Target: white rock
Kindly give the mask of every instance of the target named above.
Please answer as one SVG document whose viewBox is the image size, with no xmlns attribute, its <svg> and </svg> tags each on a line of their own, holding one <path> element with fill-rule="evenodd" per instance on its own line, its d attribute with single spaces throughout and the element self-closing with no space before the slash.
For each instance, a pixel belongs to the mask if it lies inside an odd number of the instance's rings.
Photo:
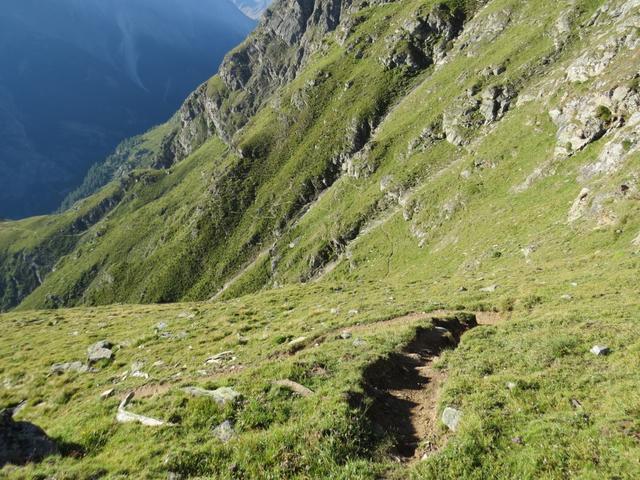
<svg viewBox="0 0 640 480">
<path fill-rule="evenodd" d="M 498 288 L 498 285 L 491 285 L 480 289 L 480 292 L 484 292 L 489 293 L 495 292 Z"/>
<path fill-rule="evenodd" d="M 129 412 L 125 410 L 126 407 L 134 396 L 134 392 L 130 392 L 121 402 L 118 408 L 116 419 L 119 423 L 139 423 L 146 426 L 155 427 L 165 425 L 165 422 L 163 421 Z"/>
<path fill-rule="evenodd" d="M 233 389 L 228 387 L 222 387 L 215 390 L 208 390 L 197 387 L 184 387 L 183 391 L 193 396 L 203 396 L 212 398 L 218 405 L 223 405 L 234 402 L 241 398 L 241 394 Z"/>
<path fill-rule="evenodd" d="M 446 407 L 443 412 L 442 417 L 442 422 L 452 431 L 456 431 L 462 418 L 463 414 L 462 412 L 456 409 L 450 407 Z"/>
<path fill-rule="evenodd" d="M 221 424 L 214 428 L 213 433 L 221 442 L 226 443 L 235 438 L 236 434 L 232 424 L 228 419 Z"/>
<path fill-rule="evenodd" d="M 109 398 L 114 395 L 113 394 L 115 390 L 116 389 L 111 388 L 101 393 L 100 396 L 101 399 L 105 399 Z"/>
<path fill-rule="evenodd" d="M 591 348 L 590 352 L 597 356 L 603 356 L 607 355 L 611 352 L 609 347 L 606 346 L 596 345 Z"/>
</svg>

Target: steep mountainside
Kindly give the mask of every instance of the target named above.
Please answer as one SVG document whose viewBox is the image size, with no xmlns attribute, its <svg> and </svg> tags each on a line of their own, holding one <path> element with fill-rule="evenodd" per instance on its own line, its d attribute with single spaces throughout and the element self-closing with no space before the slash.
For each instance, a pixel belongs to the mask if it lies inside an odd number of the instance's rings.
<svg viewBox="0 0 640 480">
<path fill-rule="evenodd" d="M 9 0 L 3 3 L 0 22 L 0 215 L 15 218 L 54 211 L 66 195 L 79 184 L 90 165 L 105 157 L 120 141 L 166 120 L 178 107 L 188 93 L 215 71 L 225 53 L 243 40 L 255 24 L 227 0 L 152 1 L 148 0 L 58 0 L 43 2 L 31 0 Z"/>
<path fill-rule="evenodd" d="M 65 443 L 60 456 L 9 474 L 134 475 L 161 478 L 168 474 L 212 478 L 569 478 L 636 477 L 640 471 L 638 372 L 638 302 L 640 115 L 640 3 L 636 0 L 572 0 L 524 2 L 513 0 L 276 0 L 252 35 L 226 57 L 218 73 L 189 96 L 171 122 L 132 141 L 100 175 L 114 178 L 105 188 L 58 215 L 0 223 L 0 299 L 8 331 L 0 342 L 5 389 L 0 397 L 7 404 L 30 399 L 22 414 Z M 88 372 L 76 364 L 60 375 L 45 376 L 53 364 L 83 360 L 87 345 L 106 338 L 116 345 L 114 362 Z M 140 400 L 131 408 L 175 425 L 136 435 L 146 427 L 114 424 L 118 401 L 129 390 Z M 214 400 L 194 399 L 182 387 L 234 387 L 244 399 L 219 408 Z M 481 326 L 463 334 L 474 323 L 468 314 L 445 319 L 462 310 L 475 312 Z M 47 352 L 27 370 L 25 363 L 35 348 Z M 97 400 L 100 393 L 112 387 L 118 399 Z M 61 391 L 61 398 L 49 402 L 42 391 Z M 199 303 L 130 306 L 112 305 L 179 302 Z M 606 346 L 605 356 L 589 352 L 595 345 Z"/>
</svg>

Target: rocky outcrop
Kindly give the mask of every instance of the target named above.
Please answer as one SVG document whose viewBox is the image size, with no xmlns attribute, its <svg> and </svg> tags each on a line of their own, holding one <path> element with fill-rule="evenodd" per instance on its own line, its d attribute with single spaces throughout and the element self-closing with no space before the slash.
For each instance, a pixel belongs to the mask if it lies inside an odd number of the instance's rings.
<svg viewBox="0 0 640 480">
<path fill-rule="evenodd" d="M 416 71 L 427 67 L 443 59 L 446 54 L 448 43 L 456 37 L 462 29 L 464 17 L 462 11 L 457 10 L 453 11 L 445 5 L 440 5 L 426 14 L 418 15 L 405 22 L 402 27 L 385 40 L 387 53 L 380 60 L 381 64 L 388 69 L 403 67 L 411 71 Z"/>
<path fill-rule="evenodd" d="M 470 141 L 472 130 L 502 119 L 510 107 L 517 94 L 516 90 L 510 85 L 495 84 L 480 91 L 476 88 L 469 89 L 466 94 L 459 97 L 453 107 L 444 112 L 442 128 L 448 142 L 460 147 L 467 145 Z"/>
<path fill-rule="evenodd" d="M 555 154 L 558 157 L 570 156 L 583 149 L 591 143 L 599 139 L 608 132 L 629 125 L 628 133 L 632 135 L 637 126 L 637 115 L 640 110 L 640 96 L 637 87 L 630 87 L 622 85 L 609 91 L 570 99 L 561 107 L 550 111 L 549 113 L 553 121 L 558 128 L 556 137 L 557 143 Z M 589 176 L 593 173 L 597 173 L 602 167 L 589 168 L 583 171 L 583 175 Z"/>
<path fill-rule="evenodd" d="M 338 26 L 344 14 L 355 4 L 364 3 L 357 0 L 276 0 L 269 10 L 265 13 L 259 27 L 242 45 L 227 55 L 220 68 L 218 76 L 196 90 L 184 103 L 178 114 L 180 125 L 168 140 L 163 149 L 162 163 L 167 164 L 169 159 L 179 160 L 187 156 L 215 132 L 229 144 L 234 135 L 279 87 L 295 78 L 298 72 L 312 54 L 318 50 L 321 40 L 326 33 L 334 31 Z"/>
</svg>

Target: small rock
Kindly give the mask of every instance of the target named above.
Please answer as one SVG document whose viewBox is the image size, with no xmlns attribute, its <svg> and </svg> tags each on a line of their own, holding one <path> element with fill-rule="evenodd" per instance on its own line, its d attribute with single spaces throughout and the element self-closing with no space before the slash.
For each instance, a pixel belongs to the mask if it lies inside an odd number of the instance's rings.
<svg viewBox="0 0 640 480">
<path fill-rule="evenodd" d="M 561 296 L 561 298 L 562 300 L 569 301 L 573 299 L 572 295 L 566 294 L 565 294 Z"/>
<path fill-rule="evenodd" d="M 160 331 L 165 330 L 168 326 L 166 322 L 161 322 L 157 324 L 156 323 L 155 330 Z"/>
<path fill-rule="evenodd" d="M 366 341 L 360 338 L 356 338 L 353 342 L 353 346 L 356 347 L 361 347 L 366 345 L 367 343 Z"/>
<path fill-rule="evenodd" d="M 606 346 L 596 345 L 591 348 L 590 352 L 597 356 L 605 356 L 612 352 L 611 351 L 609 347 Z"/>
<path fill-rule="evenodd" d="M 110 341 L 103 340 L 92 345 L 88 347 L 87 351 L 89 363 L 94 363 L 103 360 L 111 360 L 113 357 L 113 353 L 111 349 L 113 345 Z"/>
<path fill-rule="evenodd" d="M 514 390 L 517 386 L 518 385 L 514 382 L 508 382 L 507 381 L 506 386 L 509 390 Z"/>
<path fill-rule="evenodd" d="M 141 371 L 144 366 L 144 362 L 140 361 L 134 361 L 131 365 L 131 372 Z"/>
<path fill-rule="evenodd" d="M 355 309 L 351 309 L 351 311 L 350 309 L 348 313 L 351 317 L 353 315 L 357 315 L 359 312 L 359 310 Z"/>
<path fill-rule="evenodd" d="M 193 396 L 204 396 L 212 398 L 217 403 L 220 405 L 224 405 L 228 403 L 232 403 L 241 398 L 241 394 L 233 389 L 228 387 L 222 387 L 215 390 L 208 390 L 197 387 L 186 387 L 182 390 Z"/>
<path fill-rule="evenodd" d="M 512 443 L 519 445 L 524 445 L 524 440 L 519 436 L 515 436 L 517 437 L 513 437 L 511 441 L 512 441 Z"/>
<path fill-rule="evenodd" d="M 570 400 L 571 405 L 576 409 L 581 409 L 582 407 L 582 406 L 581 402 L 574 398 Z"/>
<path fill-rule="evenodd" d="M 235 438 L 236 434 L 232 424 L 228 419 L 213 429 L 213 433 L 221 442 L 226 443 Z"/>
<path fill-rule="evenodd" d="M 340 339 L 346 340 L 352 338 L 352 333 L 347 331 L 343 331 L 339 336 Z"/>
<path fill-rule="evenodd" d="M 308 388 L 296 382 L 292 381 L 288 379 L 285 379 L 272 382 L 276 385 L 287 389 L 303 397 L 307 397 L 311 396 L 315 393 Z"/>
<path fill-rule="evenodd" d="M 292 340 L 288 343 L 288 346 L 290 350 L 295 351 L 303 348 L 305 343 L 307 339 L 308 338 L 303 336 Z"/>
<path fill-rule="evenodd" d="M 100 394 L 100 398 L 104 400 L 105 399 L 109 398 L 112 396 L 113 396 L 115 389 L 112 388 L 105 391 Z"/>
<path fill-rule="evenodd" d="M 235 358 L 233 355 L 233 351 L 224 351 L 208 358 L 205 362 L 205 364 L 217 364 L 225 362 L 234 360 Z"/>
<path fill-rule="evenodd" d="M 498 285 L 491 285 L 480 289 L 480 292 L 492 293 L 496 291 L 498 289 Z"/>
<path fill-rule="evenodd" d="M 456 431 L 460 422 L 462 418 L 463 414 L 462 412 L 456 409 L 450 407 L 446 407 L 443 412 L 442 417 L 442 422 L 452 431 Z"/>
</svg>

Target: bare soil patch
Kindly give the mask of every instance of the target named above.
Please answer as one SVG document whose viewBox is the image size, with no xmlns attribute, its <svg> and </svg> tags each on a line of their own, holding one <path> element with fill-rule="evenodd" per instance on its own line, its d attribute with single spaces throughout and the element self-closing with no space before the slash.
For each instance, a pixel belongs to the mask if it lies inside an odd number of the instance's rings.
<svg viewBox="0 0 640 480">
<path fill-rule="evenodd" d="M 438 448 L 437 427 L 437 402 L 441 386 L 446 376 L 445 372 L 437 369 L 434 364 L 445 349 L 455 348 L 464 332 L 478 325 L 474 314 L 459 314 L 450 318 L 438 318 L 429 313 L 434 327 L 421 327 L 416 330 L 415 336 L 403 349 L 377 361 L 368 367 L 364 373 L 365 392 L 372 401 L 367 413 L 380 436 L 391 436 L 394 443 L 393 455 L 402 461 L 409 461 L 420 458 Z"/>
</svg>

